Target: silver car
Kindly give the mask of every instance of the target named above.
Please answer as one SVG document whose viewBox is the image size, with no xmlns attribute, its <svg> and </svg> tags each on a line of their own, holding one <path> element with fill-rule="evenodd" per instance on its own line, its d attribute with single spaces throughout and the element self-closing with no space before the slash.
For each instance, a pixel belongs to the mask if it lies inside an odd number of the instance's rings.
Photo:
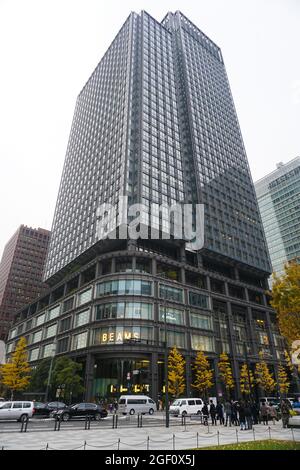
<svg viewBox="0 0 300 470">
<path fill-rule="evenodd" d="M 34 402 L 26 401 L 5 401 L 0 403 L 0 420 L 10 420 L 23 421 L 27 419 L 32 417 L 33 413 L 34 406 Z"/>
</svg>

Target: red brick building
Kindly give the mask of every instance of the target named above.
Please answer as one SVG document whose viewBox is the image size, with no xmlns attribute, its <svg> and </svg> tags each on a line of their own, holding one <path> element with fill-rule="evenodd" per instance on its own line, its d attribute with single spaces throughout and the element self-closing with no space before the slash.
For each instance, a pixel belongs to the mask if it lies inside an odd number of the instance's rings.
<svg viewBox="0 0 300 470">
<path fill-rule="evenodd" d="M 21 225 L 5 246 L 0 265 L 0 340 L 6 339 L 10 324 L 18 310 L 38 297 L 47 289 L 47 285 L 42 282 L 42 278 L 46 255 L 50 238 L 50 231 L 41 228 L 35 229 Z"/>
</svg>

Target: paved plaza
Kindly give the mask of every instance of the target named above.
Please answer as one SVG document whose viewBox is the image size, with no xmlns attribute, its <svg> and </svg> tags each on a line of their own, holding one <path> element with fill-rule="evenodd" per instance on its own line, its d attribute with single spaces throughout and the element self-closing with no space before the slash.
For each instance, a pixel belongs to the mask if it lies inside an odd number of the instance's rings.
<svg viewBox="0 0 300 470">
<path fill-rule="evenodd" d="M 281 421 L 271 426 L 256 425 L 253 430 L 242 431 L 237 427 L 213 426 L 208 428 L 202 425 L 176 426 L 167 429 L 163 426 L 139 428 L 134 427 L 113 429 L 106 427 L 93 427 L 89 430 L 68 428 L 58 431 L 48 430 L 20 432 L 21 431 L 1 432 L 0 437 L 0 449 L 11 450 L 87 450 L 179 450 L 241 442 L 266 439 L 292 440 L 300 441 L 300 429 L 282 429 Z"/>
</svg>

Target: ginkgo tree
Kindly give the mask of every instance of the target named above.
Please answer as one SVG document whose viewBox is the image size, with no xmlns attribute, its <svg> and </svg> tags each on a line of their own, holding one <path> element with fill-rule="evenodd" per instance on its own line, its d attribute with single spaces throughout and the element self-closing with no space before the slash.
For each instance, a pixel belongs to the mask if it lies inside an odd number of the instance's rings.
<svg viewBox="0 0 300 470">
<path fill-rule="evenodd" d="M 259 354 L 260 361 L 255 365 L 255 372 L 254 370 L 255 380 L 256 384 L 262 388 L 267 395 L 271 394 L 274 390 L 276 386 L 276 383 L 273 377 L 273 375 L 270 371 L 268 366 L 264 360 L 264 357 L 263 352 L 260 351 Z"/>
<path fill-rule="evenodd" d="M 240 390 L 243 396 L 244 395 L 251 395 L 253 389 L 254 383 L 254 377 L 252 372 L 248 367 L 248 365 L 244 363 L 241 367 L 240 372 Z"/>
<path fill-rule="evenodd" d="M 15 391 L 21 391 L 26 389 L 29 384 L 30 380 L 30 375 L 31 369 L 28 362 L 28 356 L 26 339 L 23 337 L 21 337 L 16 346 L 15 350 L 12 355 L 10 361 L 5 364 L 1 365 L 0 370 L 0 376 L 2 384 L 8 388 L 11 393 L 10 400 L 13 400 Z"/>
<path fill-rule="evenodd" d="M 191 386 L 197 390 L 197 392 L 205 398 L 207 399 L 208 391 L 213 385 L 213 371 L 210 367 L 210 364 L 208 360 L 203 351 L 199 351 L 194 362 L 192 366 L 194 373 L 195 378 Z"/>
<path fill-rule="evenodd" d="M 181 396 L 184 392 L 186 387 L 185 374 L 185 362 L 186 362 L 175 346 L 171 350 L 168 357 L 168 390 L 171 396 L 175 398 Z"/>
<path fill-rule="evenodd" d="M 218 364 L 219 376 L 222 383 L 224 384 L 227 396 L 229 398 L 231 390 L 234 388 L 234 382 L 232 370 L 231 365 L 229 358 L 227 354 L 223 352 L 223 353 L 220 354 L 220 358 Z"/>
</svg>

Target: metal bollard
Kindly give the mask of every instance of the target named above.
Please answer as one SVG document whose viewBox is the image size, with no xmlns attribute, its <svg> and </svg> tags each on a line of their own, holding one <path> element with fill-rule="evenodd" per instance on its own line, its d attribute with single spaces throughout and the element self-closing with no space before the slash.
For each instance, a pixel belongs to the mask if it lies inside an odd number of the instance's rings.
<svg viewBox="0 0 300 470">
<path fill-rule="evenodd" d="M 175 434 L 173 434 L 173 450 L 175 450 Z"/>
<path fill-rule="evenodd" d="M 27 430 L 28 423 L 29 419 L 27 415 L 21 422 L 21 427 L 20 432 L 26 432 Z"/>
<path fill-rule="evenodd" d="M 85 422 L 85 430 L 90 430 L 91 421 L 91 417 L 90 415 L 86 415 Z"/>
<path fill-rule="evenodd" d="M 218 447 L 220 444 L 220 439 L 219 434 L 220 434 L 218 429 L 217 433 L 217 437 Z"/>
<path fill-rule="evenodd" d="M 112 423 L 112 429 L 116 428 L 115 427 L 115 419 L 116 415 L 114 413 Z"/>
<path fill-rule="evenodd" d="M 236 433 L 237 443 L 239 443 L 238 436 L 238 431 L 236 428 Z"/>
<path fill-rule="evenodd" d="M 147 450 L 149 450 L 150 438 L 148 435 L 147 440 Z"/>
<path fill-rule="evenodd" d="M 118 415 L 116 415 L 115 423 L 115 427 L 118 428 Z"/>
<path fill-rule="evenodd" d="M 61 421 L 61 417 L 59 417 L 57 418 L 56 416 L 55 421 L 54 431 L 60 431 Z"/>
<path fill-rule="evenodd" d="M 140 424 L 140 416 L 138 413 L 137 420 L 137 427 L 139 428 L 140 427 L 139 422 Z"/>
</svg>

